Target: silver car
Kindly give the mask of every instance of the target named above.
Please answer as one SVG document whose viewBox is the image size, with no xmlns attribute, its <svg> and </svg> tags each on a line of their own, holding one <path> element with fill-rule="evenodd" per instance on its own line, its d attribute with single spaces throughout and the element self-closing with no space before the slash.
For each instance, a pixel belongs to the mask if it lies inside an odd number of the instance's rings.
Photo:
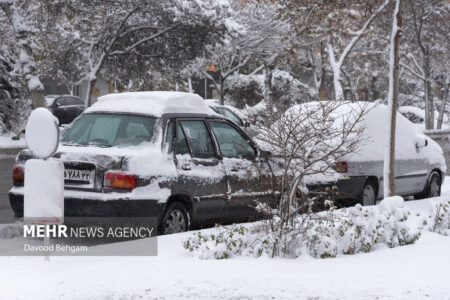
<svg viewBox="0 0 450 300">
<path fill-rule="evenodd" d="M 327 186 L 337 185 L 336 199 L 354 199 L 364 205 L 374 205 L 377 199 L 383 198 L 383 162 L 386 139 L 387 127 L 386 123 L 387 109 L 385 105 L 369 103 L 368 111 L 363 120 L 364 134 L 368 141 L 356 153 L 352 153 L 346 160 L 336 162 L 334 169 L 340 175 L 337 181 L 333 180 L 322 182 L 307 183 L 308 188 L 312 191 L 318 191 Z M 439 196 L 446 172 L 446 164 L 442 149 L 437 143 L 427 136 L 416 126 L 399 113 L 397 114 L 395 176 L 396 194 L 403 196 L 413 196 L 417 199 Z M 361 104 L 350 103 L 345 105 L 354 106 L 356 110 Z"/>
</svg>

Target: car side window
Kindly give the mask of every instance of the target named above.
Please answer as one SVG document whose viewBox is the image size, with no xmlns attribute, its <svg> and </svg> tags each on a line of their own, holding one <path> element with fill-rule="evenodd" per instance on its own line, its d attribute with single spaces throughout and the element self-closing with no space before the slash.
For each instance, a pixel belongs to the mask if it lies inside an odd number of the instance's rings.
<svg viewBox="0 0 450 300">
<path fill-rule="evenodd" d="M 57 98 L 55 102 L 57 106 L 64 106 L 66 105 L 66 101 L 65 98 Z"/>
<path fill-rule="evenodd" d="M 186 135 L 186 138 L 189 144 L 193 157 L 204 158 L 208 158 L 215 157 L 215 153 L 212 141 L 208 130 L 204 121 L 200 120 L 184 120 L 180 122 Z"/>
<path fill-rule="evenodd" d="M 74 97 L 65 97 L 67 105 L 83 105 L 83 104 L 82 100 Z"/>
<path fill-rule="evenodd" d="M 242 126 L 244 125 L 242 121 L 237 115 L 227 108 L 222 107 L 218 108 L 218 109 L 222 115 L 226 116 L 226 117 L 234 122 L 240 126 Z"/>
<path fill-rule="evenodd" d="M 187 145 L 186 139 L 184 135 L 183 131 L 179 123 L 177 123 L 176 136 L 176 150 L 175 148 L 176 154 L 189 154 L 189 149 Z"/>
<path fill-rule="evenodd" d="M 213 121 L 209 121 L 210 125 L 213 131 L 220 148 L 223 157 L 232 158 L 245 158 L 251 160 L 256 157 L 256 151 L 254 148 L 239 131 L 230 124 L 223 122 Z"/>
</svg>

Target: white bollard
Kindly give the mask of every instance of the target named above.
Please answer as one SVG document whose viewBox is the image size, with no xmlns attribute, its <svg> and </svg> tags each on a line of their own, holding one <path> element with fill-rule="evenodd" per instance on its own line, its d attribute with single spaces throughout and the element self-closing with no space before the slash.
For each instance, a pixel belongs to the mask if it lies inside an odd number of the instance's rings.
<svg viewBox="0 0 450 300">
<path fill-rule="evenodd" d="M 36 224 L 59 224 L 63 223 L 64 213 L 64 167 L 63 163 L 53 160 L 46 160 L 56 152 L 59 144 L 59 135 L 58 120 L 54 117 L 50 111 L 44 108 L 37 108 L 31 113 L 26 126 L 26 138 L 28 146 L 34 157 L 41 158 L 27 160 L 25 164 L 24 193 L 24 218 L 25 222 L 31 221 Z M 46 233 L 44 240 L 44 245 L 49 245 L 50 240 Z M 44 260 L 49 261 L 49 257 L 47 254 Z"/>
<path fill-rule="evenodd" d="M 24 198 L 24 218 L 34 218 L 38 223 L 62 223 L 64 215 L 64 167 L 63 163 L 56 161 L 33 159 L 29 159 L 25 164 Z"/>
</svg>

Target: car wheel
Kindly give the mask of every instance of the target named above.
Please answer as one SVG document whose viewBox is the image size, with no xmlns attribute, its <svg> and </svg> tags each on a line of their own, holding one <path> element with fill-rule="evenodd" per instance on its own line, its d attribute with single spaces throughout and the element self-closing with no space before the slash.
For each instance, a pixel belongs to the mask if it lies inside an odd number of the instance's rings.
<svg viewBox="0 0 450 300">
<path fill-rule="evenodd" d="M 374 182 L 370 180 L 367 180 L 362 190 L 361 194 L 359 198 L 359 203 L 360 203 L 365 206 L 371 205 L 375 205 L 376 203 L 376 197 L 377 199 L 376 190 L 377 192 L 376 186 Z"/>
<path fill-rule="evenodd" d="M 160 227 L 160 234 L 167 234 L 183 232 L 189 230 L 189 219 L 190 221 L 189 215 L 184 205 L 179 202 L 172 202 L 168 207 L 161 222 Z"/>
<path fill-rule="evenodd" d="M 424 190 L 423 192 L 415 196 L 415 199 L 422 199 L 427 198 L 436 197 L 440 196 L 441 192 L 441 184 L 440 175 L 436 172 L 432 172 L 430 175 Z"/>
</svg>

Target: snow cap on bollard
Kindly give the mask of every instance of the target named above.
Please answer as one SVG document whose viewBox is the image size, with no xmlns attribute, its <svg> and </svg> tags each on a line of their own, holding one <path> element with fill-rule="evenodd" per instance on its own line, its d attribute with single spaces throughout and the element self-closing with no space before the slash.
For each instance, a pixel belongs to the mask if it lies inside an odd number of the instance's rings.
<svg viewBox="0 0 450 300">
<path fill-rule="evenodd" d="M 28 147 L 32 152 L 34 156 L 43 159 L 45 159 L 53 155 L 57 150 L 59 142 L 59 133 L 58 120 L 48 109 L 40 107 L 35 109 L 30 115 L 26 127 L 26 139 Z"/>
</svg>

